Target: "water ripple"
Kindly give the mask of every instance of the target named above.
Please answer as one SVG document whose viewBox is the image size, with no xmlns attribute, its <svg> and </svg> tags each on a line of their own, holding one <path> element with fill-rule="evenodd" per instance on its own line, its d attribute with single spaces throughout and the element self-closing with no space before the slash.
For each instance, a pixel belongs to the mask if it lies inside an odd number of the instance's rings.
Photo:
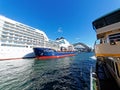
<svg viewBox="0 0 120 90">
<path fill-rule="evenodd" d="M 95 55 L 92 53 L 82 53 L 78 55 L 73 57 L 69 57 L 57 59 L 43 60 L 32 59 L 28 59 L 5 61 L 0 61 L 0 90 L 89 90 L 89 70 L 91 66 L 95 67 L 95 60 L 94 60 L 91 58 L 89 58 Z"/>
</svg>

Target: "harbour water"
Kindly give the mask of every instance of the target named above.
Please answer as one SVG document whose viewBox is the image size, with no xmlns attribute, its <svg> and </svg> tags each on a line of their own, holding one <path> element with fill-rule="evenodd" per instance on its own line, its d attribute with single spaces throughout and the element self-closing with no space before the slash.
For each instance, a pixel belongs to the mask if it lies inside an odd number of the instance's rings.
<svg viewBox="0 0 120 90">
<path fill-rule="evenodd" d="M 79 53 L 79 54 L 75 56 L 62 58 L 56 59 L 42 60 L 32 59 L 28 59 L 12 60 L 0 61 L 0 90 L 90 90 L 90 80 L 89 76 L 90 68 L 91 66 L 95 67 L 95 63 L 96 61 L 94 57 L 94 53 Z"/>
</svg>

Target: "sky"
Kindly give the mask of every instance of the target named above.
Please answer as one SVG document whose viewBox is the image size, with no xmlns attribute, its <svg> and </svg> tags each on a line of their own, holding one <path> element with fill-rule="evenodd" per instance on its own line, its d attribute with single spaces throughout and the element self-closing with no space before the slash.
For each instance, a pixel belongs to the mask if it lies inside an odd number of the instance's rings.
<svg viewBox="0 0 120 90">
<path fill-rule="evenodd" d="M 54 40 L 59 37 L 63 37 L 69 41 L 72 44 L 76 43 L 81 42 L 91 47 L 93 47 L 94 43 L 96 39 L 96 33 L 94 29 L 93 31 L 92 25 L 92 21 L 102 16 L 119 8 L 120 8 L 120 0 L 0 0 L 0 15 L 2 15 L 14 20 L 33 27 L 43 31 L 45 32 L 49 39 Z"/>
</svg>

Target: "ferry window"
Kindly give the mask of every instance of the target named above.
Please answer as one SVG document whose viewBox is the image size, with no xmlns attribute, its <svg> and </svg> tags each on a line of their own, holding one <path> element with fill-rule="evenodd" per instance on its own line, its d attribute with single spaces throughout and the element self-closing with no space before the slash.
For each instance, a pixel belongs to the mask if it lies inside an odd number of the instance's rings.
<svg viewBox="0 0 120 90">
<path fill-rule="evenodd" d="M 116 63 L 116 66 L 117 74 L 119 77 L 120 79 L 120 63 Z"/>
<path fill-rule="evenodd" d="M 116 41 L 120 41 L 120 33 L 115 34 L 109 35 L 109 39 L 112 40 Z"/>
</svg>

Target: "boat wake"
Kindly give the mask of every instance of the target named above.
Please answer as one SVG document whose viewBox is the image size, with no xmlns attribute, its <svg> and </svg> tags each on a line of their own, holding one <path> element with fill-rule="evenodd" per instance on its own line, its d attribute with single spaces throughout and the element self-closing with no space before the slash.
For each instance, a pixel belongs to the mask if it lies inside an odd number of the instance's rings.
<svg viewBox="0 0 120 90">
<path fill-rule="evenodd" d="M 94 56 L 89 57 L 94 60 L 96 60 L 96 57 Z"/>
</svg>

